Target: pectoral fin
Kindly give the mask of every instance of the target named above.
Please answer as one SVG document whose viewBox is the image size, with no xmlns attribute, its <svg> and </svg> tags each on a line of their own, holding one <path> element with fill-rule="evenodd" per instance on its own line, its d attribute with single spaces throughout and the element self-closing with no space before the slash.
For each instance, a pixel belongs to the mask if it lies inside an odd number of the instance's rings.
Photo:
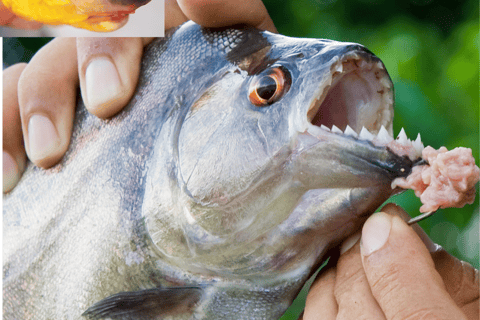
<svg viewBox="0 0 480 320">
<path fill-rule="evenodd" d="M 188 313 L 192 313 L 195 305 L 198 303 L 204 291 L 202 287 L 170 287 L 166 288 L 158 288 L 132 292 L 122 292 L 108 297 L 96 303 L 86 310 L 82 315 L 89 319 L 101 319 L 105 318 L 118 319 L 139 319 L 150 318 L 156 316 L 163 316 Z"/>
</svg>

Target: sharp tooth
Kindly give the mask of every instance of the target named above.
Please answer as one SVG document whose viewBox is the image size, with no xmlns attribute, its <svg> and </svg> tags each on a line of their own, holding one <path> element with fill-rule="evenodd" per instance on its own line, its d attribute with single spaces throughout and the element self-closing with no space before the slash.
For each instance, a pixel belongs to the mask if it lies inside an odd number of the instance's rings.
<svg viewBox="0 0 480 320">
<path fill-rule="evenodd" d="M 390 81 L 386 78 L 388 77 L 384 77 L 380 79 L 380 82 L 384 87 L 391 88 L 391 84 Z"/>
<path fill-rule="evenodd" d="M 384 67 L 381 61 L 378 61 L 377 64 L 377 68 L 382 69 L 384 69 Z"/>
<path fill-rule="evenodd" d="M 323 124 L 319 127 L 327 131 L 330 131 L 330 129 L 324 125 Z"/>
<path fill-rule="evenodd" d="M 379 129 L 379 133 L 377 135 L 377 141 L 380 143 L 386 144 L 394 140 L 388 133 L 388 132 L 382 124 L 380 131 Z"/>
<path fill-rule="evenodd" d="M 332 82 L 333 79 L 331 75 L 330 75 L 326 82 L 325 89 L 324 89 L 325 91 L 327 87 L 328 89 L 328 86 L 331 86 Z"/>
<path fill-rule="evenodd" d="M 424 146 L 421 140 L 421 137 L 419 132 L 416 139 L 412 144 L 416 151 L 416 156 L 420 157 L 422 156 L 422 152 L 424 148 Z"/>
<path fill-rule="evenodd" d="M 349 136 L 358 137 L 358 134 L 348 125 L 347 125 L 345 130 L 345 134 Z"/>
<path fill-rule="evenodd" d="M 403 145 L 408 146 L 409 144 L 409 139 L 408 139 L 404 130 L 404 128 L 402 128 L 397 138 L 397 142 Z"/>
<path fill-rule="evenodd" d="M 382 115 L 383 119 L 389 119 L 391 118 L 390 114 L 391 116 L 391 111 L 389 109 L 385 109 L 382 111 Z"/>
<path fill-rule="evenodd" d="M 321 129 L 317 126 L 309 124 L 308 125 L 308 132 L 314 136 L 318 136 L 322 134 L 322 133 Z"/>
<path fill-rule="evenodd" d="M 422 149 L 422 152 L 424 148 L 425 148 L 423 143 L 421 139 L 420 133 L 419 132 L 415 141 L 420 145 L 421 145 Z"/>
<path fill-rule="evenodd" d="M 365 127 L 362 127 L 362 130 L 360 132 L 359 138 L 363 140 L 373 141 L 374 135 L 369 132 Z"/>
<path fill-rule="evenodd" d="M 354 54 L 353 52 L 349 58 L 351 58 L 355 60 L 359 60 L 360 58 L 360 57 L 355 51 Z"/>
<path fill-rule="evenodd" d="M 333 124 L 331 131 L 334 133 L 338 133 L 343 134 L 343 131 L 334 125 Z"/>
<path fill-rule="evenodd" d="M 335 72 L 341 72 L 339 73 L 343 72 L 343 63 L 339 62 L 335 67 Z"/>
</svg>

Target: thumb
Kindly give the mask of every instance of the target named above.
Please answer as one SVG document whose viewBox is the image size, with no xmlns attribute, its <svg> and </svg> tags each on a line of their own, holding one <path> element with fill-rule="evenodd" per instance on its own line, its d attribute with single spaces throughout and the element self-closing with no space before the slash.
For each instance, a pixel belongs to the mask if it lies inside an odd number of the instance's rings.
<svg viewBox="0 0 480 320">
<path fill-rule="evenodd" d="M 435 265 L 428 250 L 414 231 L 401 218 L 380 212 L 371 216 L 364 225 L 362 232 L 361 246 L 362 262 L 372 293 L 388 319 L 409 319 L 424 318 L 447 319 L 467 319 L 447 292 L 441 276 L 435 269 Z"/>
<path fill-rule="evenodd" d="M 435 264 L 435 268 L 442 278 L 447 291 L 454 301 L 461 309 L 469 319 L 479 319 L 479 274 L 478 270 L 468 263 L 460 260 L 451 255 L 440 246 L 434 243 L 417 223 L 411 226 L 428 249 Z M 402 220 L 407 221 L 411 218 L 402 208 L 390 202 L 382 208 L 381 211 L 393 215 L 399 216 Z"/>
</svg>

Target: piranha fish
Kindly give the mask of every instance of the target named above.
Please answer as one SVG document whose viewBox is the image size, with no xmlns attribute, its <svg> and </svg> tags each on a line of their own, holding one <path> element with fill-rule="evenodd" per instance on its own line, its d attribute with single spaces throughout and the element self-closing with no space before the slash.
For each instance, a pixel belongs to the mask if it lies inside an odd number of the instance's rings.
<svg viewBox="0 0 480 320">
<path fill-rule="evenodd" d="M 77 110 L 71 146 L 62 162 L 47 171 L 30 165 L 16 188 L 4 197 L 4 245 L 3 319 L 277 319 L 283 314 L 308 278 L 344 239 L 360 229 L 365 220 L 386 200 L 401 189 L 390 187 L 394 179 L 407 176 L 420 159 L 423 146 L 419 139 L 412 141 L 402 135 L 397 141 L 391 137 L 394 102 L 392 82 L 382 62 L 362 45 L 328 40 L 291 38 L 246 27 L 207 30 L 189 21 L 152 43 L 144 54 L 141 77 L 135 96 L 122 112 L 110 120 L 101 120 L 89 114 L 81 103 Z"/>
<path fill-rule="evenodd" d="M 3 4 L 11 11 L 22 18 L 39 22 L 50 25 L 58 25 L 67 24 L 79 28 L 100 32 L 106 32 L 113 31 L 118 29 L 127 23 L 129 15 L 134 13 L 137 8 L 151 1 L 149 0 L 93 0 L 89 1 L 81 0 L 2 0 Z"/>
</svg>

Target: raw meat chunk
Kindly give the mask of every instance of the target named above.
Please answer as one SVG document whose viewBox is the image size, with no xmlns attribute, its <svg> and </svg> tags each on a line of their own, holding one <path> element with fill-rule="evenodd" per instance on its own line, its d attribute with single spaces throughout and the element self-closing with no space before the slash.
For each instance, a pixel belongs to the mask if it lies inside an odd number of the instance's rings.
<svg viewBox="0 0 480 320">
<path fill-rule="evenodd" d="M 428 165 L 415 166 L 412 170 L 411 174 L 406 178 L 397 178 L 392 183 L 392 188 L 398 187 L 413 189 L 423 204 L 420 209 L 422 213 L 434 211 L 440 208 L 455 207 L 459 208 L 467 204 L 472 204 L 475 198 L 475 185 L 479 180 L 479 169 L 475 164 L 471 149 L 460 147 L 449 151 L 443 146 L 438 151 L 428 145 L 422 152 L 422 158 L 428 162 Z"/>
</svg>

